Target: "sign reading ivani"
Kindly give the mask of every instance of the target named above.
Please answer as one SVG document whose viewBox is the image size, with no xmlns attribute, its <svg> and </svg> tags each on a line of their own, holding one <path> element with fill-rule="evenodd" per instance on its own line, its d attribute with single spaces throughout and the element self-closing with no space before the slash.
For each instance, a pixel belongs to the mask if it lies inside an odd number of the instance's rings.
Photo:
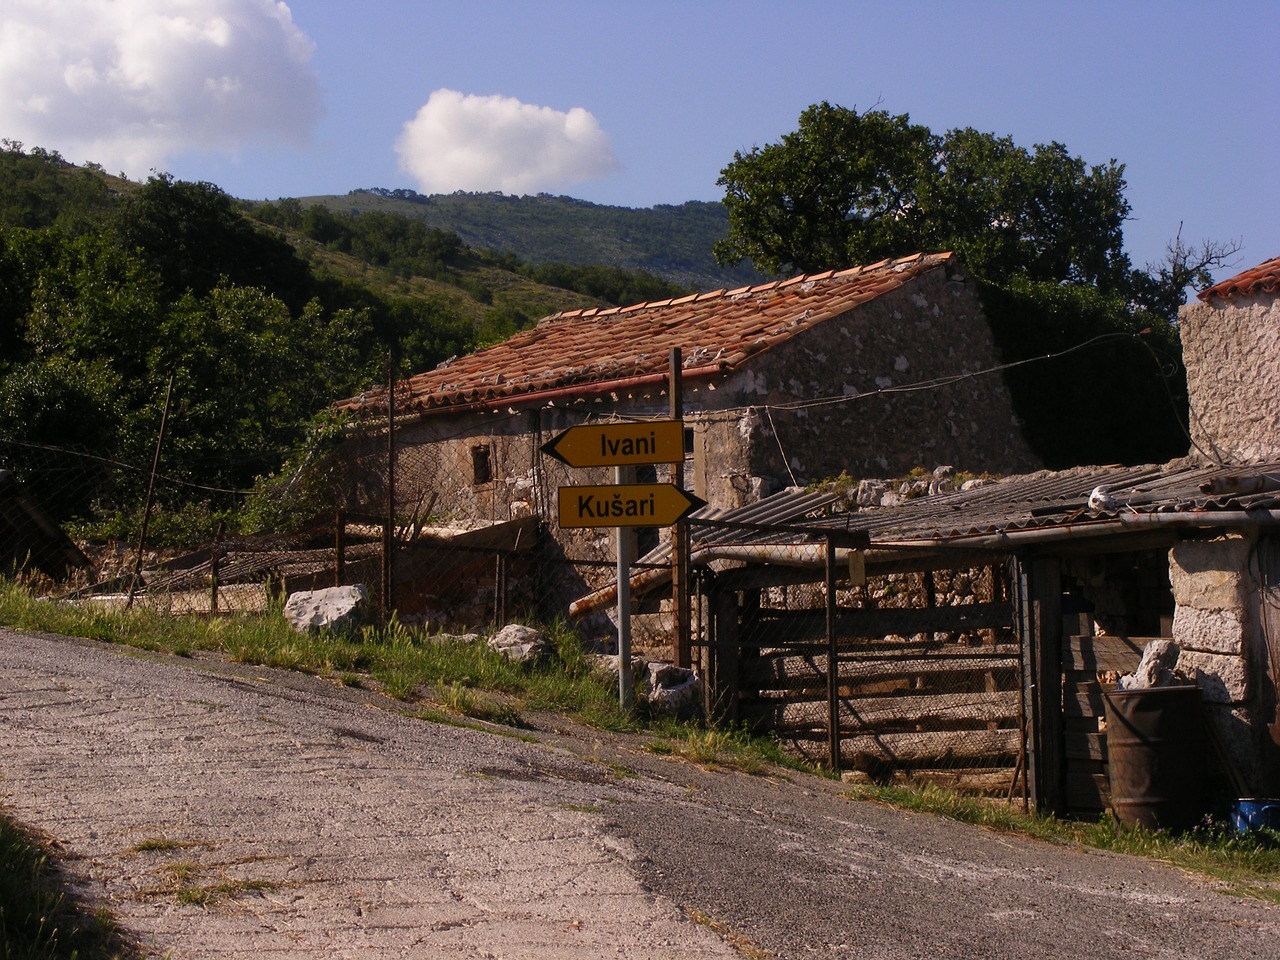
<svg viewBox="0 0 1280 960">
<path fill-rule="evenodd" d="M 572 467 L 619 466 L 664 463 L 678 463 L 684 459 L 684 425 L 682 420 L 662 420 L 657 421 L 579 425 L 565 430 L 542 447 L 543 452 Z"/>
</svg>

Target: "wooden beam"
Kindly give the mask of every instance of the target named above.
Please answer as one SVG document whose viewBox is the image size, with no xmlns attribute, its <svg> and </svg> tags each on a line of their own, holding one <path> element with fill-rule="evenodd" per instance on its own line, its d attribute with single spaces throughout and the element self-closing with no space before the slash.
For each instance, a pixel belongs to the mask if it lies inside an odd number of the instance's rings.
<svg viewBox="0 0 1280 960">
<path fill-rule="evenodd" d="M 1033 803 L 1038 811 L 1059 814 L 1065 811 L 1062 692 L 1062 629 L 1060 561 L 1055 557 L 1029 557 L 1019 561 L 1019 581 L 1022 641 L 1024 650 L 1024 705 L 1028 742 L 1028 765 Z"/>
<path fill-rule="evenodd" d="M 844 697 L 838 699 L 838 720 L 840 729 L 855 730 L 891 724 L 1016 722 L 1018 703 L 1017 691 L 983 692 L 919 696 Z M 744 719 L 750 722 L 763 722 L 779 732 L 810 728 L 823 711 L 818 706 L 825 698 L 789 697 L 785 700 L 744 700 L 741 705 Z"/>
</svg>

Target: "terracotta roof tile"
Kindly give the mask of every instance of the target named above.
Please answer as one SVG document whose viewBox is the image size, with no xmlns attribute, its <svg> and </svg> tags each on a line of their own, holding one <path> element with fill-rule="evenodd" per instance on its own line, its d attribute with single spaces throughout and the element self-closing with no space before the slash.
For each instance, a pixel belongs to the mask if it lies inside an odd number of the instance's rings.
<svg viewBox="0 0 1280 960">
<path fill-rule="evenodd" d="M 1228 298 L 1239 295 L 1252 295 L 1259 292 L 1274 293 L 1280 290 L 1280 257 L 1276 257 L 1206 289 L 1198 294 L 1199 299 L 1206 302 L 1214 297 Z"/>
<path fill-rule="evenodd" d="M 397 408 L 417 412 L 537 400 L 549 391 L 577 391 L 583 395 L 608 390 L 636 377 L 656 379 L 666 376 L 670 349 L 680 347 L 686 372 L 731 371 L 755 355 L 803 331 L 905 285 L 917 277 L 955 262 L 952 253 L 922 254 L 852 270 L 798 276 L 785 281 L 618 308 L 575 310 L 553 315 L 504 341 L 411 377 L 396 386 Z M 378 409 L 385 407 L 385 390 L 371 389 L 361 396 L 336 403 L 340 410 Z"/>
</svg>

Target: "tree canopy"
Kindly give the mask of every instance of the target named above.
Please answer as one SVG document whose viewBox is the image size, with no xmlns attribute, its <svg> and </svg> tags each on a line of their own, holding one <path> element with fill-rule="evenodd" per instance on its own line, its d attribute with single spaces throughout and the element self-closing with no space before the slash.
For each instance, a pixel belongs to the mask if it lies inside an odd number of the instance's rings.
<svg viewBox="0 0 1280 960">
<path fill-rule="evenodd" d="M 1122 226 L 1131 209 L 1124 195 L 1123 166 L 1114 160 L 1092 168 L 1057 142 L 1025 150 L 1010 139 L 966 128 L 938 135 L 908 118 L 879 111 L 859 112 L 823 102 L 803 111 L 796 131 L 783 135 L 779 142 L 737 153 L 720 174 L 730 221 L 728 236 L 716 246 L 716 257 L 725 264 L 747 258 L 769 273 L 822 271 L 925 250 L 950 249 L 960 254 L 971 271 L 992 279 L 1018 274 L 1030 279 L 1113 286 L 1121 282 L 1129 265 L 1122 248 Z"/>
<path fill-rule="evenodd" d="M 876 110 L 862 112 L 822 102 L 803 111 L 797 128 L 771 144 L 736 153 L 721 175 L 730 230 L 714 251 L 723 264 L 749 258 L 758 269 L 775 275 L 839 269 L 919 252 L 953 250 L 976 280 L 1003 359 L 1012 363 L 1096 343 L 1095 349 L 1007 377 L 1029 439 L 1049 466 L 1170 458 L 1187 452 L 1185 384 L 1175 321 L 1188 285 L 1208 283 L 1208 267 L 1220 265 L 1235 247 L 1208 243 L 1194 249 L 1175 239 L 1163 263 L 1135 270 L 1123 248 L 1123 226 L 1130 213 L 1123 165 L 1114 158 L 1092 166 L 1056 141 L 1026 149 L 1007 137 L 963 127 L 940 135 L 904 116 Z"/>
</svg>

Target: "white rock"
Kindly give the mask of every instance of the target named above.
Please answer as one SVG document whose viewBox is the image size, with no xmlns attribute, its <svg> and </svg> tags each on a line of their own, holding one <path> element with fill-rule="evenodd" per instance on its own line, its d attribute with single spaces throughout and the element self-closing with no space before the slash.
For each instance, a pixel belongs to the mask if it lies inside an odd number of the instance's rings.
<svg viewBox="0 0 1280 960">
<path fill-rule="evenodd" d="M 549 652 L 549 645 L 543 633 L 535 628 L 517 624 L 507 624 L 488 640 L 490 648 L 517 663 L 524 663 L 535 660 Z"/>
<path fill-rule="evenodd" d="M 351 631 L 364 622 L 368 603 L 367 591 L 363 584 L 294 593 L 288 597 L 284 609 L 284 615 L 294 629 L 302 633 L 325 630 L 334 631 Z"/>
</svg>

